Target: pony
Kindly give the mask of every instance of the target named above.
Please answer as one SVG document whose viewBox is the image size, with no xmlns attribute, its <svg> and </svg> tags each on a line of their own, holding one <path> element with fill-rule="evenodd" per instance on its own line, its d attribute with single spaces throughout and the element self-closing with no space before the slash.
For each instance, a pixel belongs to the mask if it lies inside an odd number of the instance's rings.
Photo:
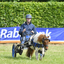
<svg viewBox="0 0 64 64">
<path fill-rule="evenodd" d="M 38 59 L 38 53 L 40 53 L 41 54 L 40 59 L 41 61 L 42 59 L 43 58 L 45 54 L 44 53 L 45 50 L 48 50 L 48 44 L 50 41 L 48 38 L 50 37 L 45 35 L 47 34 L 38 33 L 37 34 L 30 37 L 29 39 L 29 43 L 33 44 L 29 47 L 28 48 L 26 54 L 26 56 L 30 58 L 30 60 L 35 50 L 35 54 L 37 61 Z"/>
</svg>

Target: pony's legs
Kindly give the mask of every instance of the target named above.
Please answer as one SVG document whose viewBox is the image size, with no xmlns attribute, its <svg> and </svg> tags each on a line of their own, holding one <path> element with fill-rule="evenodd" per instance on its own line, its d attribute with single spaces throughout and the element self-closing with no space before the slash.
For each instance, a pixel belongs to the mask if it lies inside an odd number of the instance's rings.
<svg viewBox="0 0 64 64">
<path fill-rule="evenodd" d="M 42 54 L 40 54 L 40 59 L 41 61 L 44 56 L 44 48 L 42 48 Z"/>
<path fill-rule="evenodd" d="M 42 47 L 42 52 L 44 58 L 45 53 L 45 49 L 43 48 Z"/>
<path fill-rule="evenodd" d="M 36 47 L 35 54 L 37 61 L 38 59 L 38 51 Z"/>
<path fill-rule="evenodd" d="M 38 59 L 38 51 L 36 51 L 35 54 L 37 61 Z"/>
<path fill-rule="evenodd" d="M 28 58 L 29 56 L 30 60 L 34 52 L 34 50 L 29 47 L 27 50 L 26 55 Z"/>
<path fill-rule="evenodd" d="M 31 60 L 31 56 L 30 54 L 30 58 Z"/>
</svg>

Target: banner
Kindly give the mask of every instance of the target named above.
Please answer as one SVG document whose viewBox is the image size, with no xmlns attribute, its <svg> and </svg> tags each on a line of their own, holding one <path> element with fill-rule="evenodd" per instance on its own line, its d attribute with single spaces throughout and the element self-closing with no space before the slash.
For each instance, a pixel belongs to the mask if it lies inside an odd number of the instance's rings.
<svg viewBox="0 0 64 64">
<path fill-rule="evenodd" d="M 19 28 L 21 27 L 9 27 L 5 28 L 0 28 L 0 41 L 7 40 L 20 40 L 20 36 L 18 32 L 19 32 Z"/>
<path fill-rule="evenodd" d="M 14 41 L 19 40 L 20 42 L 20 38 L 19 31 L 20 27 L 8 27 L 4 28 L 0 28 L 0 42 L 3 41 L 7 41 L 16 40 Z M 50 38 L 50 41 L 64 41 L 64 28 L 36 28 L 37 32 L 37 33 L 41 33 L 39 32 L 44 33 L 48 36 L 49 34 Z"/>
<path fill-rule="evenodd" d="M 46 35 L 50 35 L 50 41 L 64 41 L 64 28 L 36 28 L 37 32 L 42 32 L 43 34 L 43 31 Z"/>
</svg>

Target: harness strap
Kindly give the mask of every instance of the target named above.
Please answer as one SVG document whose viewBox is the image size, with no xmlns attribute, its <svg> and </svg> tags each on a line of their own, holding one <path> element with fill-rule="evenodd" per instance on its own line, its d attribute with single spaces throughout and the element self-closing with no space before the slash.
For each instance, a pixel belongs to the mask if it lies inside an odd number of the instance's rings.
<svg viewBox="0 0 64 64">
<path fill-rule="evenodd" d="M 40 43 L 33 42 L 33 39 L 31 40 L 34 47 L 39 47 L 37 48 L 41 47 L 45 47 L 44 46 L 43 44 L 38 44 Z"/>
<path fill-rule="evenodd" d="M 48 45 L 44 45 L 47 47 L 48 47 Z"/>
</svg>

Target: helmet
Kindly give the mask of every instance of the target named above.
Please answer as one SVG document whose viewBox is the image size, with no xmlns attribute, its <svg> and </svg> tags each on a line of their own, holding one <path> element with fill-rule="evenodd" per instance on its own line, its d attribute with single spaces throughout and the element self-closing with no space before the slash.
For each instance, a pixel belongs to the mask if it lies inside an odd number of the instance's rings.
<svg viewBox="0 0 64 64">
<path fill-rule="evenodd" d="M 32 17 L 29 13 L 28 15 L 27 13 L 26 18 L 32 18 Z"/>
</svg>

